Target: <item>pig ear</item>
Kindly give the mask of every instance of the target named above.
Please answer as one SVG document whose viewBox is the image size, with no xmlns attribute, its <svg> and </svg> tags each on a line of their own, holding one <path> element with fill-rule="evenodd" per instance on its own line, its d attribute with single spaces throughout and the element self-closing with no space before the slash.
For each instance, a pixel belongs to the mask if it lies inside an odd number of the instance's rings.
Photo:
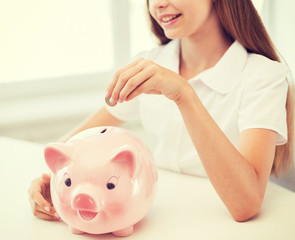
<svg viewBox="0 0 295 240">
<path fill-rule="evenodd" d="M 70 164 L 70 159 L 64 152 L 62 149 L 64 146 L 65 148 L 65 144 L 59 143 L 56 144 L 53 144 L 47 145 L 44 151 L 44 154 L 45 160 L 48 166 L 53 173 L 55 173 L 59 170 Z"/>
<path fill-rule="evenodd" d="M 128 172 L 130 177 L 133 178 L 136 176 L 139 171 L 139 165 L 137 159 L 137 155 L 135 149 L 129 146 L 123 146 L 118 149 L 111 159 L 111 162 L 114 163 L 120 167 L 123 171 L 127 171 Z"/>
</svg>

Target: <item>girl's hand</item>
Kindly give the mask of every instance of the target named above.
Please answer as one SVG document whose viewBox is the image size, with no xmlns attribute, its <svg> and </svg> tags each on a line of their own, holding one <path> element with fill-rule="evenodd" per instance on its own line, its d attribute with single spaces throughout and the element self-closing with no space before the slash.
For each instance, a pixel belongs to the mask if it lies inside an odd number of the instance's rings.
<svg viewBox="0 0 295 240">
<path fill-rule="evenodd" d="M 29 195 L 29 198 L 31 206 L 33 213 L 35 216 L 45 220 L 59 220 L 60 218 L 57 214 L 52 204 L 50 192 L 50 175 L 46 174 L 43 174 L 42 177 L 36 178 L 32 183 L 28 191 Z"/>
<path fill-rule="evenodd" d="M 121 102 L 128 101 L 143 93 L 150 94 L 161 94 L 171 100 L 175 102 L 179 101 L 184 91 L 184 86 L 188 85 L 187 81 L 179 75 L 172 71 L 162 67 L 149 60 L 144 59 L 140 58 L 118 71 L 116 73 L 114 78 L 110 84 L 107 90 L 106 97 L 110 103 L 114 104 L 117 102 Z"/>
</svg>

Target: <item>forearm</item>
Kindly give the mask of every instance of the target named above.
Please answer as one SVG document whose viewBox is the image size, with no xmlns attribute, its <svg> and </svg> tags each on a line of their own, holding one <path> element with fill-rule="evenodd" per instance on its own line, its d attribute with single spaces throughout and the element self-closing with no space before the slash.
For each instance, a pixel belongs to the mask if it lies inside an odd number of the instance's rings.
<svg viewBox="0 0 295 240">
<path fill-rule="evenodd" d="M 90 128 L 101 126 L 119 126 L 123 124 L 124 122 L 114 117 L 103 107 L 101 109 L 97 111 L 90 115 L 87 119 L 74 129 L 70 132 L 63 136 L 60 141 L 65 142 L 77 133 Z"/>
<path fill-rule="evenodd" d="M 262 202 L 264 192 L 261 188 L 259 182 L 258 177 L 254 168 L 231 143 L 215 122 L 203 105 L 198 97 L 191 88 L 187 88 L 183 97 L 179 98 L 177 104 L 193 143 L 199 155 L 208 176 L 218 194 L 235 219 L 239 221 L 245 220 L 255 214 L 258 210 Z"/>
</svg>

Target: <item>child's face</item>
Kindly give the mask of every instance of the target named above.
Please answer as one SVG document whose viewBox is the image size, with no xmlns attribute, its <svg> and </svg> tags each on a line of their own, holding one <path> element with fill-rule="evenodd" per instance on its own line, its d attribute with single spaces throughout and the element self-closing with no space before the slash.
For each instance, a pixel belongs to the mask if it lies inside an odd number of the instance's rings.
<svg viewBox="0 0 295 240">
<path fill-rule="evenodd" d="M 216 14 L 212 5 L 212 0 L 149 0 L 149 11 L 152 16 L 164 30 L 166 37 L 172 39 L 189 37 L 196 34 L 202 34 L 203 30 L 210 29 L 211 20 L 216 21 L 217 18 L 212 17 Z"/>
</svg>

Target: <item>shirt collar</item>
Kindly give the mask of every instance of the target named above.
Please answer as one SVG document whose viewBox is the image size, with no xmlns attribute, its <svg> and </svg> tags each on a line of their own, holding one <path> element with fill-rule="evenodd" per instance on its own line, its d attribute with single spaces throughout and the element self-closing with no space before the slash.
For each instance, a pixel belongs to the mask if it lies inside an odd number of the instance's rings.
<svg viewBox="0 0 295 240">
<path fill-rule="evenodd" d="M 198 76 L 202 82 L 215 91 L 219 93 L 224 94 L 228 93 L 233 87 L 235 82 L 239 77 L 245 66 L 247 60 L 248 54 L 246 49 L 236 40 L 228 49 L 219 61 L 218 61 L 216 65 L 211 68 L 206 70 L 198 75 Z M 193 78 L 189 81 L 192 81 L 196 78 Z"/>
<path fill-rule="evenodd" d="M 200 80 L 206 85 L 213 90 L 219 93 L 224 94 L 228 93 L 234 85 L 235 80 L 238 78 L 245 66 L 247 60 L 248 54 L 246 49 L 236 40 L 228 49 L 215 66 L 202 72 L 188 81 L 191 83 Z M 179 64 L 180 42 L 179 40 L 174 40 L 165 45 L 163 49 L 163 54 L 161 54 L 159 61 L 162 66 L 179 73 Z M 169 57 L 167 60 L 167 55 Z"/>
</svg>

